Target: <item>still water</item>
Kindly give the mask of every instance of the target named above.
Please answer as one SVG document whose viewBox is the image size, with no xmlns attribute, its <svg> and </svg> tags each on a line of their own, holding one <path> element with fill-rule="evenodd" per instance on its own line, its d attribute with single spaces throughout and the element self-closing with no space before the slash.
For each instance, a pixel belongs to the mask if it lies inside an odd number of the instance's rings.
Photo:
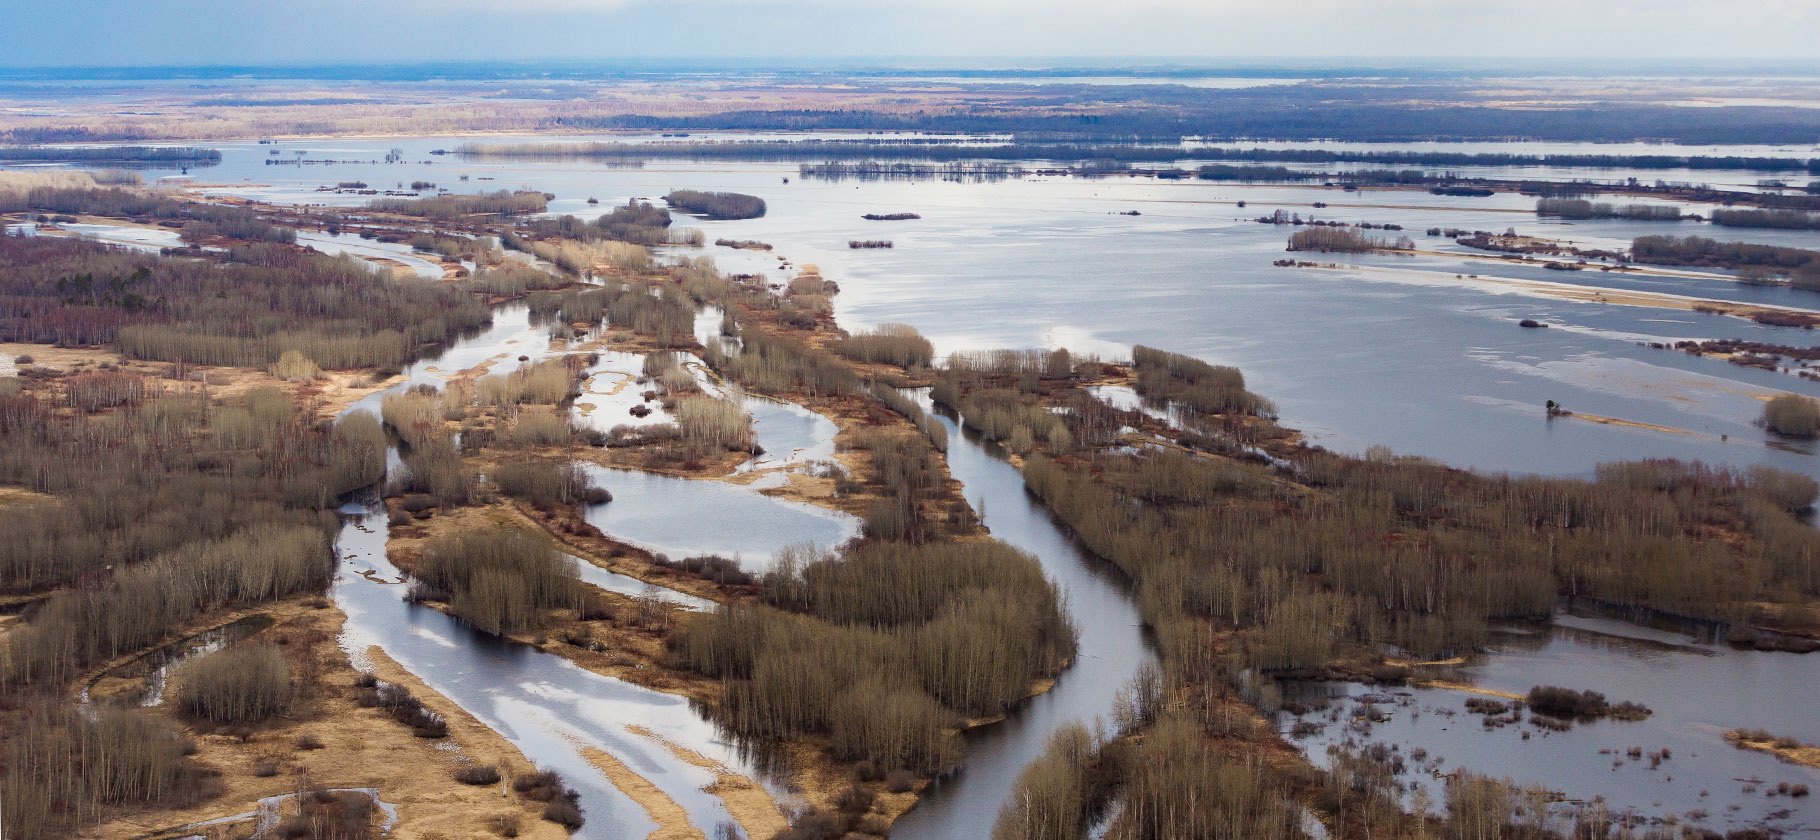
<svg viewBox="0 0 1820 840">
<path fill-rule="evenodd" d="M 1554 281 L 1816 309 L 1820 294 L 1743 286 L 1728 279 L 1630 276 L 1492 263 L 1423 231 L 1434 226 L 1519 232 L 1611 246 L 1653 232 L 1820 248 L 1820 232 L 1738 230 L 1688 222 L 1583 221 L 1571 223 L 1535 217 L 1532 197 L 1463 198 L 1394 189 L 1349 193 L 1312 186 L 1046 177 L 996 182 L 804 180 L 786 163 L 654 161 L 640 168 L 595 163 L 432 156 L 470 137 L 285 142 L 313 159 L 360 162 L 299 166 L 265 166 L 269 145 L 222 143 L 223 164 L 202 173 L 212 191 L 269 201 L 357 206 L 367 198 L 314 192 L 322 184 L 357 179 L 381 186 L 427 179 L 456 192 L 526 188 L 554 193 L 551 212 L 591 216 L 631 198 L 655 199 L 672 189 L 736 190 L 767 199 L 766 217 L 739 221 L 678 220 L 715 238 L 766 240 L 773 253 L 703 248 L 727 270 L 768 273 L 778 282 L 811 263 L 842 286 L 837 308 L 844 327 L 909 322 L 946 350 L 1055 345 L 1115 357 L 1141 342 L 1241 367 L 1256 390 L 1278 402 L 1285 423 L 1327 448 L 1357 453 L 1373 443 L 1478 469 L 1584 476 L 1600 461 L 1654 457 L 1691 458 L 1736 465 L 1763 463 L 1820 475 L 1808 450 L 1773 441 L 1756 425 L 1764 398 L 1786 390 L 1820 397 L 1820 383 L 1637 344 L 1732 337 L 1809 347 L 1812 332 L 1681 310 L 1564 300 L 1495 284 L 1489 278 Z M 1424 249 L 1454 252 L 1444 256 L 1318 258 L 1344 266 L 1333 270 L 1275 268 L 1291 229 L 1250 221 L 1279 208 L 1327 219 L 1399 224 Z M 1669 431 L 1546 418 L 1540 407 L 1550 398 L 1577 412 L 1666 427 Z M 1571 144 L 1479 144 L 1469 151 L 1622 153 L 1625 149 Z M 1600 179 L 1664 177 L 1650 170 L 1595 170 Z M 919 212 L 919 221 L 873 222 L 862 213 Z M 1775 147 L 1734 152 L 1806 158 L 1812 150 Z M 891 239 L 892 249 L 849 250 L 851 239 Z M 1649 146 L 1651 154 L 1711 154 L 1710 148 Z M 395 146 L 411 164 L 377 164 Z M 1517 328 L 1523 317 L 1550 323 L 1548 331 Z M 1699 179 L 1723 182 L 1736 174 L 1717 172 Z M 656 136 L 616 135 L 605 139 L 656 140 Z M 489 137 L 491 143 L 550 139 Z"/>
<path fill-rule="evenodd" d="M 1820 294 L 1742 286 L 1725 277 L 1642 277 L 1493 263 L 1421 232 L 1433 226 L 1520 232 L 1608 248 L 1638 235 L 1672 232 L 1815 248 L 1820 234 L 1722 229 L 1691 223 L 1539 220 L 1525 197 L 1453 198 L 1419 192 L 1115 179 L 1036 178 L 990 183 L 926 181 L 803 181 L 791 164 L 665 161 L 621 169 L 583 162 L 486 161 L 428 155 L 464 138 L 308 141 L 309 158 L 376 161 L 398 146 L 412 164 L 346 163 L 299 167 L 264 166 L 267 146 L 225 143 L 223 166 L 205 172 L 213 191 L 270 201 L 356 204 L 365 199 L 314 193 L 323 182 L 433 180 L 454 191 L 527 187 L 557 194 L 550 211 L 588 216 L 633 197 L 653 199 L 674 188 L 745 191 L 766 198 L 771 212 L 756 221 L 682 221 L 715 237 L 770 241 L 774 253 L 706 249 L 728 270 L 770 273 L 775 281 L 812 262 L 843 288 L 837 304 L 844 327 L 909 322 L 944 350 L 1047 345 L 1119 358 L 1140 342 L 1239 366 L 1314 443 L 1354 453 L 1374 443 L 1479 469 L 1587 476 L 1598 461 L 1651 457 L 1693 458 L 1734 465 L 1765 463 L 1818 475 L 1810 448 L 1771 441 L 1754 424 L 1764 399 L 1784 390 L 1820 396 L 1820 386 L 1795 377 L 1638 345 L 1687 339 L 1735 338 L 1808 346 L 1812 333 L 1682 310 L 1566 300 L 1488 280 L 1537 280 L 1817 309 Z M 1600 688 L 1616 699 L 1639 699 L 1657 709 L 1649 722 L 1583 724 L 1573 737 L 1522 737 L 1516 726 L 1484 733 L 1476 720 L 1433 711 L 1459 708 L 1461 695 L 1416 689 L 1371 734 L 1409 749 L 1428 742 L 1443 766 L 1498 771 L 1650 813 L 1704 811 L 1708 826 L 1740 825 L 1789 807 L 1785 830 L 1812 819 L 1811 805 L 1744 792 L 1745 779 L 1790 780 L 1812 773 L 1725 746 L 1716 733 L 1737 725 L 1814 739 L 1810 723 L 1784 718 L 1817 676 L 1794 655 L 1707 650 L 1697 643 L 1588 642 L 1616 634 L 1563 623 L 1533 636 L 1510 635 L 1470 673 L 1481 685 L 1520 693 L 1541 682 Z M 1025 495 L 1015 470 L 957 433 L 949 464 L 998 537 L 1033 552 L 1067 590 L 1082 633 L 1081 658 L 1056 686 L 1002 723 L 969 734 L 968 766 L 901 821 L 898 837 L 974 837 L 984 833 L 1016 774 L 1059 723 L 1107 714 L 1115 691 L 1149 655 L 1123 588 L 1095 570 Z M 609 720 L 642 701 L 534 651 L 496 660 L 537 675 L 505 699 L 481 694 L 453 663 L 488 657 L 481 640 L 433 631 L 449 648 L 394 628 L 447 619 L 427 610 L 389 614 L 352 600 L 373 586 L 343 577 L 337 596 L 372 617 L 405 665 L 539 756 L 573 748 L 545 731 L 519 732 L 499 716 L 502 707 L 560 719 L 565 706 L 538 706 L 546 683 L 603 696 L 600 715 Z M 631 515 L 602 529 L 683 554 L 712 550 L 758 560 L 786 543 L 815 540 L 828 519 L 748 533 L 723 546 L 673 523 L 723 502 L 649 477 L 605 476 L 623 482 L 621 499 L 658 498 L 668 507 L 610 504 Z M 1277 208 L 1333 219 L 1397 224 L 1438 256 L 1318 258 L 1338 269 L 1276 269 L 1289 229 L 1250 221 Z M 490 358 L 504 341 L 545 353 L 541 330 L 508 314 L 478 343 L 411 371 L 414 383 Z M 606 788 L 589 788 L 590 815 L 637 833 L 642 817 Z M 1662 426 L 1668 431 L 1546 419 L 1540 407 L 1551 398 L 1578 412 Z M 1634 747 L 1675 753 L 1656 770 L 1597 751 Z M 720 750 L 699 720 L 674 714 L 671 725 L 692 746 Z M 1347 726 L 1337 720 L 1309 741 L 1316 760 Z M 867 222 L 861 213 L 919 212 L 916 222 Z M 848 250 L 848 239 L 893 239 L 893 249 Z M 692 819 L 713 819 L 716 805 L 688 798 Z M 1600 177 L 1656 179 L 1661 173 L 1606 171 Z M 1516 328 L 1521 317 L 1551 324 L 1547 331 Z M 584 734 L 608 744 L 618 737 L 609 727 Z M 438 683 L 418 670 L 449 667 Z"/>
<path fill-rule="evenodd" d="M 1820 770 L 1782 762 L 1769 754 L 1735 748 L 1722 737 L 1728 729 L 1762 729 L 1809 743 L 1820 742 L 1820 721 L 1806 700 L 1820 682 L 1820 656 L 1735 650 L 1671 629 L 1653 629 L 1584 612 L 1564 612 L 1545 627 L 1509 628 L 1495 636 L 1489 651 L 1453 676 L 1484 689 L 1521 695 L 1537 684 L 1598 690 L 1612 702 L 1638 701 L 1654 710 L 1647 720 L 1577 722 L 1570 732 L 1553 732 L 1526 722 L 1489 729 L 1463 705 L 1469 694 L 1450 690 L 1321 683 L 1292 686 L 1285 699 L 1318 707 L 1302 715 L 1282 715 L 1282 731 L 1318 765 L 1326 766 L 1330 746 L 1396 745 L 1410 769 L 1402 780 L 1430 789 L 1432 802 L 1442 802 L 1440 775 L 1463 769 L 1561 792 L 1576 801 L 1602 799 L 1611 812 L 1682 819 L 1721 832 L 1760 824 L 1803 837 L 1820 833 L 1820 801 L 1775 794 L 1779 782 L 1820 788 Z M 1667 748 L 1670 756 L 1655 764 L 1648 755 Z M 1640 747 L 1640 759 L 1627 753 Z"/>
<path fill-rule="evenodd" d="M 1070 615 L 1080 631 L 1078 657 L 1050 691 L 1029 700 L 1005 721 L 980 728 L 967 734 L 965 768 L 956 776 L 942 780 L 896 824 L 891 836 L 919 840 L 972 840 L 987 835 L 1019 772 L 1042 753 L 1049 734 L 1066 723 L 1108 723 L 1116 694 L 1153 655 L 1140 627 L 1140 616 L 1116 570 L 1090 557 L 1058 528 L 1044 507 L 1025 492 L 1020 472 L 1003 458 L 998 447 L 967 433 L 951 418 L 940 418 L 950 433 L 949 468 L 996 538 L 1035 556 L 1065 595 Z"/>
</svg>

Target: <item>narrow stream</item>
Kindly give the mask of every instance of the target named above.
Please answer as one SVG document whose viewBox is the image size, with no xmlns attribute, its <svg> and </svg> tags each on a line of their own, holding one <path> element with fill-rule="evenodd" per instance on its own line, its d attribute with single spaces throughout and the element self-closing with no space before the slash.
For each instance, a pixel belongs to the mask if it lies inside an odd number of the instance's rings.
<svg viewBox="0 0 1820 840">
<path fill-rule="evenodd" d="M 584 838 L 644 836 L 659 828 L 640 806 L 620 791 L 587 755 L 591 749 L 605 752 L 664 792 L 685 810 L 691 824 L 705 832 L 731 817 L 720 798 L 702 790 L 716 781 L 716 773 L 676 757 L 660 741 L 631 731 L 635 725 L 764 784 L 778 798 L 786 792 L 752 765 L 680 696 L 658 692 L 586 670 L 558 656 L 484 634 L 442 612 L 403 601 L 403 586 L 393 583 L 402 573 L 385 558 L 387 531 L 384 509 L 350 506 L 339 544 L 340 560 L 331 596 L 348 617 L 340 643 L 357 666 L 366 664 L 368 648 L 377 647 L 406 670 L 511 742 L 541 768 L 558 770 L 569 785 L 579 791 L 587 823 L 573 836 Z"/>
<path fill-rule="evenodd" d="M 1017 774 L 1042 753 L 1049 734 L 1066 723 L 1079 721 L 1091 727 L 1096 718 L 1109 720 L 1117 692 L 1129 682 L 1140 666 L 1155 659 L 1142 632 L 1138 610 L 1115 571 L 1085 553 L 1054 522 L 1045 508 L 1027 493 L 1020 472 L 974 434 L 963 434 L 959 424 L 943 416 L 950 435 L 949 468 L 996 538 L 1036 556 L 1049 576 L 1062 588 L 1080 634 L 1078 658 L 1050 690 L 1013 711 L 1007 720 L 975 730 L 967 736 L 965 768 L 957 774 L 939 781 L 894 827 L 891 837 L 907 840 L 973 840 L 987 835 L 1003 803 L 1008 799 Z"/>
<path fill-rule="evenodd" d="M 645 837 L 659 828 L 644 808 L 621 791 L 591 757 L 604 752 L 681 806 L 693 828 L 707 834 L 732 817 L 722 799 L 706 790 L 718 780 L 717 773 L 671 751 L 672 744 L 760 783 L 780 802 L 791 802 L 789 791 L 690 707 L 689 700 L 588 671 L 556 655 L 486 635 L 441 612 L 403 601 L 402 573 L 386 559 L 387 517 L 382 505 L 345 505 L 332 598 L 348 616 L 340 643 L 357 667 L 369 665 L 369 651 L 376 648 L 431 688 L 507 739 L 540 768 L 557 770 L 577 792 L 587 821 L 576 838 Z M 660 500 L 667 519 L 688 524 L 684 531 L 707 547 L 734 556 L 764 558 L 780 544 L 815 539 L 837 543 L 855 527 L 848 517 L 786 503 L 728 483 L 662 478 L 661 492 L 636 484 L 645 474 L 627 473 L 606 482 L 620 499 L 595 510 L 635 513 Z M 407 370 L 405 380 L 387 393 L 421 384 L 440 385 L 456 372 L 494 359 L 496 372 L 516 366 L 521 355 L 533 360 L 572 351 L 552 345 L 522 305 L 497 309 L 492 326 Z M 760 435 L 787 453 L 809 447 L 800 436 L 821 426 L 803 422 L 790 408 L 777 410 L 795 421 L 771 427 L 796 433 Z M 622 594 L 644 593 L 646 584 L 582 563 L 583 581 Z M 662 589 L 660 595 L 695 611 L 711 606 L 703 600 Z M 383 392 L 364 398 L 349 409 L 378 412 Z M 753 522 L 782 513 L 782 525 L 768 530 L 751 527 Z M 616 353 L 623 367 L 638 371 L 639 357 Z M 748 513 L 729 517 L 730 504 Z"/>
</svg>

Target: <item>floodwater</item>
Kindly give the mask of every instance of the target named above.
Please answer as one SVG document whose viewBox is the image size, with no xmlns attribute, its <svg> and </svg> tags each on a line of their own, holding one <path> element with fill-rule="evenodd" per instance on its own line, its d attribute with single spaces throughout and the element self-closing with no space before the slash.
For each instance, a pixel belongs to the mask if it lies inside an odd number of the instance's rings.
<svg viewBox="0 0 1820 840">
<path fill-rule="evenodd" d="M 1422 234 L 1429 227 L 1506 230 L 1609 248 L 1657 232 L 1820 248 L 1820 233 L 1715 228 L 1707 224 L 1540 220 L 1529 197 L 1457 198 L 1412 191 L 1176 181 L 1039 177 L 998 182 L 804 180 L 790 163 L 658 161 L 632 168 L 577 161 L 478 160 L 428 154 L 467 139 L 310 140 L 310 158 L 374 162 L 398 146 L 412 164 L 349 163 L 266 167 L 267 146 L 227 142 L 208 191 L 288 203 L 363 201 L 313 192 L 323 182 L 432 180 L 456 192 L 529 187 L 557 194 L 550 211 L 590 216 L 631 198 L 654 199 L 675 188 L 745 191 L 767 199 L 769 215 L 750 221 L 681 220 L 707 236 L 772 242 L 773 253 L 704 248 L 727 270 L 785 276 L 778 264 L 814 265 L 843 288 L 836 307 L 846 328 L 908 322 L 941 350 L 1043 346 L 1121 358 L 1138 342 L 1237 366 L 1315 444 L 1355 453 L 1374 443 L 1468 468 L 1588 476 L 1600 461 L 1672 456 L 1738 466 L 1765 463 L 1818 476 L 1812 447 L 1773 440 L 1755 424 L 1764 400 L 1782 391 L 1820 396 L 1820 383 L 1649 347 L 1647 343 L 1727 337 L 1809 347 L 1812 332 L 1681 310 L 1562 299 L 1500 278 L 1820 309 L 1820 294 L 1744 286 L 1727 277 L 1628 275 L 1504 263 Z M 1459 711 L 1464 695 L 1420 688 L 1378 704 L 1391 717 L 1352 737 L 1426 749 L 1442 770 L 1469 766 L 1650 814 L 1690 814 L 1716 829 L 1767 820 L 1787 831 L 1816 822 L 1811 800 L 1766 796 L 1762 782 L 1820 782 L 1811 771 L 1728 747 L 1718 733 L 1741 726 L 1820 741 L 1798 698 L 1812 691 L 1820 658 L 1716 649 L 1693 640 L 1612 640 L 1627 633 L 1569 618 L 1531 635 L 1502 634 L 1494 653 L 1464 670 L 1482 686 L 1520 693 L 1540 682 L 1595 689 L 1656 708 L 1649 721 L 1581 723 L 1570 737 L 1483 727 Z M 968 734 L 968 764 L 903 819 L 895 837 L 977 837 L 985 832 L 1015 777 L 1058 724 L 1109 714 L 1114 694 L 1149 655 L 1124 588 L 1078 551 L 1026 494 L 1014 468 L 955 433 L 949 464 L 997 537 L 1033 552 L 1065 589 L 1082 632 L 1080 659 L 1051 690 L 1000 723 Z M 373 621 L 352 623 L 350 646 L 372 633 L 401 662 L 539 757 L 576 770 L 593 829 L 638 834 L 649 821 L 587 772 L 559 731 L 625 748 L 680 788 L 684 771 L 613 728 L 627 710 L 662 703 L 533 651 L 499 652 L 437 612 L 405 607 L 395 594 L 344 570 L 337 595 Z M 789 522 L 782 503 L 727 484 L 602 472 L 617 500 L 593 515 L 607 533 L 677 556 L 714 551 L 759 564 L 782 544 L 836 541 L 850 524 L 819 511 Z M 1326 219 L 1396 225 L 1438 256 L 1314 256 L 1335 269 L 1277 269 L 1290 228 L 1251 221 L 1278 208 Z M 503 353 L 552 353 L 541 330 L 508 308 L 484 337 L 411 369 L 417 383 Z M 692 749 L 724 751 L 699 719 L 679 712 L 664 719 Z M 1461 151 L 1625 153 L 1622 147 L 1499 143 Z M 1545 416 L 1547 399 L 1580 413 L 1663 427 L 1652 429 Z M 1346 714 L 1309 739 L 1310 757 L 1323 762 L 1325 739 L 1345 739 Z M 1590 177 L 1586 170 L 1486 169 L 1485 175 Z M 1598 179 L 1680 179 L 1678 172 L 1599 170 Z M 1654 769 L 1623 754 L 1631 746 L 1674 753 Z M 692 820 L 714 817 L 715 803 L 683 791 Z M 865 222 L 861 213 L 919 212 L 914 222 Z M 1686 180 L 1752 182 L 1756 174 L 1695 173 Z M 849 250 L 850 239 L 893 239 L 892 249 Z M 1712 154 L 1712 150 L 1650 145 L 1648 154 Z M 824 431 L 811 420 L 788 437 L 815 441 Z M 1809 148 L 1725 151 L 1810 157 Z M 1544 331 L 1516 327 L 1522 317 L 1550 324 Z"/>
<path fill-rule="evenodd" d="M 1820 770 L 1782 762 L 1767 753 L 1734 748 L 1722 736 L 1731 729 L 1760 729 L 1808 743 L 1820 742 L 1820 721 L 1806 700 L 1820 682 L 1820 655 L 1735 650 L 1673 628 L 1646 627 L 1587 612 L 1563 612 L 1550 626 L 1508 629 L 1495 635 L 1490 651 L 1459 671 L 1458 679 L 1492 691 L 1524 694 L 1539 684 L 1600 691 L 1612 702 L 1638 701 L 1654 710 L 1647 720 L 1577 722 L 1570 732 L 1556 733 L 1527 722 L 1490 729 L 1463 707 L 1470 694 L 1452 690 L 1330 683 L 1291 685 L 1284 699 L 1325 706 L 1302 715 L 1281 715 L 1282 729 L 1316 764 L 1326 766 L 1331 746 L 1395 745 L 1411 770 L 1402 780 L 1429 788 L 1432 802 L 1442 802 L 1440 775 L 1462 769 L 1558 791 L 1577 801 L 1601 798 L 1613 814 L 1629 811 L 1648 818 L 1672 816 L 1722 832 L 1759 825 L 1801 836 L 1820 834 L 1820 801 L 1775 793 L 1780 782 L 1820 788 Z M 1319 732 L 1293 736 L 1297 721 L 1320 725 Z M 1670 757 L 1653 764 L 1649 755 L 1667 748 Z M 1367 702 L 1384 720 L 1362 717 Z M 1641 749 L 1641 759 L 1627 754 L 1632 747 Z"/>
<path fill-rule="evenodd" d="M 776 257 L 813 265 L 841 285 L 838 318 L 850 329 L 895 322 L 915 325 L 943 351 L 978 348 L 1056 346 L 1114 357 L 1140 342 L 1242 368 L 1254 389 L 1278 403 L 1284 422 L 1320 445 L 1355 454 L 1374 444 L 1474 469 L 1585 476 L 1601 461 L 1665 456 L 1741 466 L 1759 463 L 1820 475 L 1809 447 L 1784 445 L 1756 426 L 1764 399 L 1786 390 L 1820 397 L 1820 385 L 1787 373 L 1758 370 L 1638 344 L 1729 337 L 1809 347 L 1813 333 L 1691 311 L 1569 300 L 1491 282 L 1490 278 L 1556 282 L 1820 309 L 1820 293 L 1744 286 L 1728 279 L 1562 272 L 1497 262 L 1422 232 L 1437 226 L 1560 237 L 1586 245 L 1614 245 L 1654 232 L 1820 248 L 1820 233 L 1610 220 L 1567 222 L 1534 216 L 1534 199 L 1513 195 L 1473 198 L 1434 196 L 1425 191 L 1238 184 L 1129 178 L 1037 177 L 999 182 L 804 180 L 788 163 L 654 160 L 639 168 L 588 162 L 432 156 L 471 137 L 309 141 L 309 159 L 362 162 L 295 166 L 265 166 L 269 146 L 225 142 L 208 191 L 278 202 L 356 206 L 366 198 L 315 193 L 322 184 L 351 179 L 380 184 L 426 179 L 457 192 L 529 187 L 554 193 L 551 212 L 592 216 L 634 197 L 653 200 L 672 189 L 735 190 L 766 198 L 769 214 L 753 221 L 680 220 L 714 238 L 755 239 L 775 245 L 771 253 L 718 248 L 672 250 L 713 256 L 724 269 L 786 277 Z M 1318 218 L 1400 225 L 1422 248 L 1453 252 L 1443 256 L 1318 256 L 1338 269 L 1274 268 L 1292 228 L 1250 221 L 1279 208 Z M 1808 148 L 1619 147 L 1589 144 L 1470 144 L 1459 151 L 1813 156 Z M 1512 170 L 1503 175 L 1655 179 L 1681 176 L 1650 170 Z M 1546 416 L 1541 407 L 1551 399 L 1576 412 L 1661 427 L 1669 431 Z M 1688 180 L 1755 183 L 1756 173 L 1689 172 Z M 875 223 L 861 214 L 919 212 L 920 220 Z M 849 250 L 848 239 L 894 240 L 892 249 Z M 396 146 L 411 164 L 373 164 Z M 1517 328 L 1524 317 L 1551 324 L 1547 331 Z M 614 135 L 600 139 L 650 141 L 658 136 Z M 550 138 L 487 137 L 501 144 Z"/>
</svg>

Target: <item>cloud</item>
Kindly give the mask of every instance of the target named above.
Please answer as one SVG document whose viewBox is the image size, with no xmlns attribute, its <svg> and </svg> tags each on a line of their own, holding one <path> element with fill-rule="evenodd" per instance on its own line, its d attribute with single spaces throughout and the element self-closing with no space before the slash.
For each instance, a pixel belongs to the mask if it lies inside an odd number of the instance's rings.
<svg viewBox="0 0 1820 840">
<path fill-rule="evenodd" d="M 306 9 L 258 0 L 171 0 L 149 5 L 107 0 L 9 0 L 8 25 L 0 28 L 0 63 L 16 65 L 332 62 L 762 57 L 778 61 L 911 56 L 963 59 L 1006 56 L 1177 57 L 1206 61 L 1275 56 L 1341 63 L 1349 57 L 1545 56 L 1588 58 L 1808 58 L 1820 26 L 1820 1 L 1782 0 L 1718 3 L 1689 0 L 1534 0 L 1521 4 L 1463 0 L 1120 0 L 826 0 L 317 0 Z"/>
</svg>

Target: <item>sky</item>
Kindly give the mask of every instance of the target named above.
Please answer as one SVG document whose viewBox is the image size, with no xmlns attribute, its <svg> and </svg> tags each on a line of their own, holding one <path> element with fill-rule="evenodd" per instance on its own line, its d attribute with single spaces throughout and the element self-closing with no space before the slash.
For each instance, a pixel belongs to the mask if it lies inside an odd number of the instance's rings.
<svg viewBox="0 0 1820 840">
<path fill-rule="evenodd" d="M 166 66 L 489 61 L 766 58 L 784 62 L 833 59 L 890 61 L 908 57 L 991 64 L 988 59 L 1061 56 L 1108 59 L 1158 57 L 1211 62 L 1263 57 L 1318 59 L 1329 57 L 1540 57 L 1594 59 L 1814 59 L 1820 38 L 1820 0 L 1126 0 L 525 0 L 8 0 L 0 28 L 0 67 Z"/>
</svg>

